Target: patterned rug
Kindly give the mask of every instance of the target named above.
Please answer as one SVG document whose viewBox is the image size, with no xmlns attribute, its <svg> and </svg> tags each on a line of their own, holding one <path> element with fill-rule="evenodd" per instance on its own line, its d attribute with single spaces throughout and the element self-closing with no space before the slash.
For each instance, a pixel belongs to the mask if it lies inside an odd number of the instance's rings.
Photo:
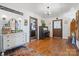
<svg viewBox="0 0 79 59">
<path fill-rule="evenodd" d="M 24 46 L 13 49 L 9 50 L 5 52 L 5 56 L 40 56 L 40 54 L 38 52 L 31 48 L 23 47 Z"/>
</svg>

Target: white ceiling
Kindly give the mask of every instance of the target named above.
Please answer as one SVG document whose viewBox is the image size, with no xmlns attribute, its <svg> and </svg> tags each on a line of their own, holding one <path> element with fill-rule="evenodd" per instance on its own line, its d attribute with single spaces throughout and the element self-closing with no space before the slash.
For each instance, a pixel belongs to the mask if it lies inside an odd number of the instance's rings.
<svg viewBox="0 0 79 59">
<path fill-rule="evenodd" d="M 74 8 L 74 9 L 79 6 L 79 4 L 75 3 L 69 3 L 71 4 L 67 3 L 2 3 L 0 4 L 10 8 L 18 10 L 27 10 L 37 14 L 44 18 L 54 17 L 58 17 L 58 16 L 63 14 L 67 12 L 72 8 Z M 48 15 L 44 13 L 48 11 L 47 10 L 46 7 L 49 6 L 51 11 L 51 15 L 48 16 Z"/>
</svg>

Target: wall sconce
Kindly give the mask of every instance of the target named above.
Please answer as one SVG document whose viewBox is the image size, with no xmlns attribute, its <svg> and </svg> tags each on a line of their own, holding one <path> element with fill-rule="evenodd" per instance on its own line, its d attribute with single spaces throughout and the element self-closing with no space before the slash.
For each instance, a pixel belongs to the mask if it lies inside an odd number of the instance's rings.
<svg viewBox="0 0 79 59">
<path fill-rule="evenodd" d="M 2 20 L 6 20 L 7 16 L 6 15 L 2 15 Z"/>
<path fill-rule="evenodd" d="M 8 24 L 7 16 L 6 15 L 2 15 L 2 19 L 4 26 L 7 22 Z"/>
</svg>

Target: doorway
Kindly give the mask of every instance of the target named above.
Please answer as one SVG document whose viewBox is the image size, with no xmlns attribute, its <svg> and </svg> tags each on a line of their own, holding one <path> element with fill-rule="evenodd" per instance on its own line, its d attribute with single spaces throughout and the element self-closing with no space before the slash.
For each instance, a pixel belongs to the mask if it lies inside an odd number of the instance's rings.
<svg viewBox="0 0 79 59">
<path fill-rule="evenodd" d="M 31 17 L 30 15 L 30 41 L 37 40 L 37 36 L 38 38 L 37 34 L 38 36 L 38 27 L 37 22 L 37 18 Z"/>
<path fill-rule="evenodd" d="M 52 23 L 53 27 L 53 38 L 62 38 L 62 19 L 56 19 L 58 20 L 53 20 L 53 25 Z"/>
</svg>

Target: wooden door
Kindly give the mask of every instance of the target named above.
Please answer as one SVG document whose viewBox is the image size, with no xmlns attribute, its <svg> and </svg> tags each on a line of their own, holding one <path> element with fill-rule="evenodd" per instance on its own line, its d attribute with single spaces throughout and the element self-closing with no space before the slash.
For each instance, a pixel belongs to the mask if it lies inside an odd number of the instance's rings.
<svg viewBox="0 0 79 59">
<path fill-rule="evenodd" d="M 73 19 L 70 24 L 70 37 L 73 32 L 76 33 L 77 27 L 77 23 L 75 19 Z"/>
<path fill-rule="evenodd" d="M 76 22 L 77 20 L 76 25 L 77 23 L 76 28 L 76 38 L 79 42 L 79 9 L 76 13 Z"/>
<path fill-rule="evenodd" d="M 53 37 L 58 37 L 62 38 L 62 20 L 60 19 L 58 20 L 53 20 Z"/>
</svg>

